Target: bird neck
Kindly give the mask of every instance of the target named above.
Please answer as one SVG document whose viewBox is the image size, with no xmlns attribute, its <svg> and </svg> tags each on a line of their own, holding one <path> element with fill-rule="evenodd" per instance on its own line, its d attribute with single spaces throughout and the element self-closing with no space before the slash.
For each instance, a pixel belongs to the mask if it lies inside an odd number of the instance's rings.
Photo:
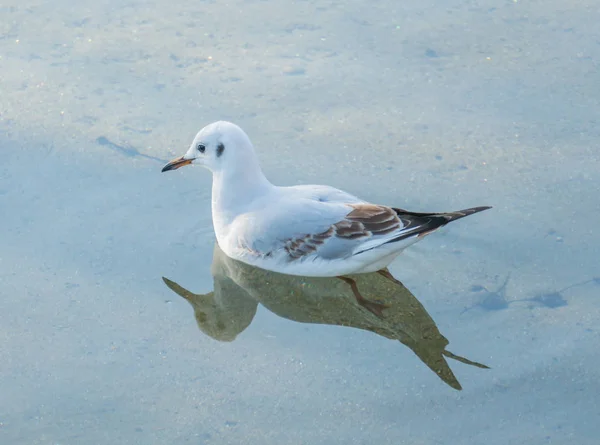
<svg viewBox="0 0 600 445">
<path fill-rule="evenodd" d="M 213 220 L 216 230 L 218 225 L 222 227 L 228 225 L 239 215 L 246 212 L 251 208 L 255 199 L 269 192 L 274 186 L 270 183 L 261 170 L 257 160 L 253 159 L 247 159 L 246 162 L 241 162 L 224 170 L 213 172 L 212 199 L 212 208 Z"/>
</svg>

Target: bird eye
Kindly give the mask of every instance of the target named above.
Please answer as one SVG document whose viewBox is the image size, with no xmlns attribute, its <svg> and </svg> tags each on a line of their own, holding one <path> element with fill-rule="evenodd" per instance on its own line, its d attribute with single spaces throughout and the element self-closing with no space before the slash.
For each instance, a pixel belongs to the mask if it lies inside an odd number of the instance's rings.
<svg viewBox="0 0 600 445">
<path fill-rule="evenodd" d="M 202 153 L 204 153 L 206 148 L 205 145 L 201 144 L 200 143 L 197 147 L 197 150 Z"/>
</svg>

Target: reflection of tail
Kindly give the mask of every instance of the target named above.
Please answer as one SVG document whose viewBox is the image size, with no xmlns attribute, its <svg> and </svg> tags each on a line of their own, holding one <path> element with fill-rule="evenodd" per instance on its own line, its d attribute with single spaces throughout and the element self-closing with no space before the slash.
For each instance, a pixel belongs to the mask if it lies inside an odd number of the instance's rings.
<svg viewBox="0 0 600 445">
<path fill-rule="evenodd" d="M 480 363 L 472 361 L 460 356 L 458 356 L 446 350 L 445 350 L 441 353 L 445 356 L 466 364 L 474 366 L 485 369 L 490 369 L 490 367 Z"/>
<path fill-rule="evenodd" d="M 426 345 L 413 342 L 407 339 L 400 340 L 403 344 L 407 346 L 441 379 L 448 385 L 457 390 L 462 390 L 462 387 L 449 365 L 447 361 L 444 357 L 451 358 L 463 363 L 485 369 L 489 369 L 488 366 L 475 362 L 454 354 L 446 350 L 445 347 L 448 343 L 447 339 L 440 335 L 437 342 L 430 342 Z"/>
<path fill-rule="evenodd" d="M 386 242 L 389 243 L 397 242 L 416 235 L 420 236 L 424 236 L 438 229 L 451 222 L 465 217 L 492 208 L 488 206 L 481 206 L 453 212 L 441 213 L 424 213 L 412 212 L 398 208 L 393 208 L 400 219 L 404 226 L 398 237 L 396 237 Z"/>
</svg>

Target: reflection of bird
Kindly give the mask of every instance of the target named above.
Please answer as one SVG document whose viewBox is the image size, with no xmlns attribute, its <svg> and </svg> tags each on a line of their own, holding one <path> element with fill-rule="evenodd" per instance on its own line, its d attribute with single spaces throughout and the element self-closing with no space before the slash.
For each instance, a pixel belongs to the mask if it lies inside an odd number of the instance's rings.
<svg viewBox="0 0 600 445">
<path fill-rule="evenodd" d="M 445 349 L 449 342 L 438 330 L 436 325 L 425 309 L 409 290 L 400 283 L 376 273 L 353 275 L 352 278 L 369 298 L 382 301 L 388 308 L 385 320 L 378 318 L 361 306 L 341 281 L 331 278 L 305 277 L 285 275 L 260 269 L 232 259 L 225 255 L 217 244 L 215 248 L 212 269 L 214 280 L 214 291 L 207 294 L 194 294 L 170 280 L 163 278 L 168 287 L 188 301 L 193 306 L 198 326 L 206 334 L 220 341 L 231 341 L 250 324 L 254 316 L 258 302 L 277 315 L 297 322 L 346 326 L 370 331 L 390 339 L 397 340 L 407 346 L 446 383 L 457 390 L 462 388 L 446 361 L 447 357 L 482 368 L 486 366 L 455 355 Z"/>
<path fill-rule="evenodd" d="M 230 122 L 216 122 L 205 127 L 196 136 L 191 146 L 183 156 L 166 164 L 162 171 L 173 170 L 188 164 L 200 164 L 213 172 L 212 203 L 213 224 L 219 245 L 229 257 L 272 271 L 299 276 L 340 277 L 351 286 L 359 304 L 381 317 L 383 307 L 362 297 L 354 280 L 343 275 L 373 272 L 383 270 L 407 247 L 452 221 L 490 208 L 478 207 L 447 213 L 417 213 L 397 208 L 372 204 L 333 187 L 318 185 L 279 187 L 271 184 L 262 172 L 250 140 L 242 129 Z"/>
</svg>

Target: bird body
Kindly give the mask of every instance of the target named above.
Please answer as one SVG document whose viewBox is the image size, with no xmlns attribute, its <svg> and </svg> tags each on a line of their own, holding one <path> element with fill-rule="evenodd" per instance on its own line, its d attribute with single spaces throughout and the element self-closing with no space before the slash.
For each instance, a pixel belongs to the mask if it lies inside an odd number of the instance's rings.
<svg viewBox="0 0 600 445">
<path fill-rule="evenodd" d="M 221 121 L 208 125 L 199 132 L 185 155 L 168 163 L 162 171 L 172 170 L 188 164 L 201 164 L 213 172 L 212 199 L 212 216 L 214 229 L 219 246 L 228 257 L 268 270 L 293 275 L 330 277 L 354 273 L 366 273 L 383 270 L 407 247 L 452 221 L 485 210 L 491 207 L 477 207 L 450 213 L 419 213 L 367 202 L 341 190 L 326 185 L 308 185 L 280 187 L 269 182 L 262 171 L 250 140 L 241 128 L 231 123 Z"/>
</svg>

